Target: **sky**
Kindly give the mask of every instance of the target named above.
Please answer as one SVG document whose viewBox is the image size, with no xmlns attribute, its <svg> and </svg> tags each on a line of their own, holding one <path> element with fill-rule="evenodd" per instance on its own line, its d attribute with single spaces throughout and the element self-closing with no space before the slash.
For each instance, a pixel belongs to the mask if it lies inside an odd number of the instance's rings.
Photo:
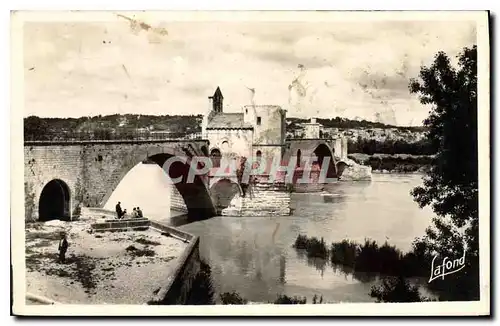
<svg viewBox="0 0 500 326">
<path fill-rule="evenodd" d="M 25 22 L 23 35 L 24 71 L 24 116 L 35 115 L 45 117 L 74 117 L 130 113 L 160 115 L 171 114 L 205 114 L 208 109 L 208 98 L 219 85 L 224 95 L 224 112 L 241 112 L 243 105 L 254 104 L 280 105 L 287 110 L 287 116 L 362 119 L 400 125 L 421 125 L 429 110 L 418 102 L 417 96 L 408 92 L 409 79 L 417 77 L 421 65 L 429 65 L 438 51 L 444 51 L 453 58 L 465 47 L 476 43 L 475 23 L 466 21 L 320 21 L 316 22 L 268 21 L 166 21 L 159 18 L 151 19 L 137 15 L 114 15 L 106 21 L 44 22 Z"/>
</svg>

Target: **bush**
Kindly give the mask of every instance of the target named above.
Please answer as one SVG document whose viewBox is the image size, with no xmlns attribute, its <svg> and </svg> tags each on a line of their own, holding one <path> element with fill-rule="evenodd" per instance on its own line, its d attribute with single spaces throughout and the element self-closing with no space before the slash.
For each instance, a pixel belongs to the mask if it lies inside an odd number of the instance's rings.
<svg viewBox="0 0 500 326">
<path fill-rule="evenodd" d="M 315 294 L 312 300 L 312 304 L 322 304 L 323 302 L 323 296 L 321 295 L 319 299 L 319 301 L 317 295 Z"/>
<path fill-rule="evenodd" d="M 331 260 L 332 264 L 340 264 L 351 267 L 354 267 L 355 265 L 356 256 L 358 255 L 358 245 L 354 242 L 347 240 L 343 240 L 339 243 L 332 243 L 330 252 L 331 256 Z"/>
<path fill-rule="evenodd" d="M 381 285 L 377 285 L 372 287 L 369 295 L 377 299 L 377 302 L 416 302 L 429 301 L 429 299 L 420 295 L 417 287 L 412 285 L 401 276 L 397 277 L 388 277 L 383 279 Z"/>
<path fill-rule="evenodd" d="M 308 240 L 307 236 L 301 235 L 299 234 L 293 246 L 294 248 L 299 249 L 303 249 L 303 250 L 307 249 Z"/>
<path fill-rule="evenodd" d="M 406 276 L 411 276 L 410 273 L 416 276 L 427 276 L 430 270 L 430 263 L 432 259 L 431 249 L 430 249 L 428 244 L 423 240 L 418 238 L 413 242 L 411 251 L 407 253 L 402 257 L 403 265 L 402 270 L 407 271 Z"/>
<path fill-rule="evenodd" d="M 398 249 L 394 246 L 390 246 L 386 241 L 383 246 L 379 247 L 378 253 L 377 255 L 379 259 L 379 271 L 384 274 L 391 275 L 400 275 L 404 271 L 402 261 L 403 263 L 403 253 Z"/>
<path fill-rule="evenodd" d="M 305 297 L 301 298 L 297 297 L 298 296 L 290 297 L 286 295 L 278 295 L 277 299 L 274 302 L 274 304 L 306 304 L 307 300 Z"/>
<path fill-rule="evenodd" d="M 240 296 L 237 292 L 233 291 L 234 292 L 225 292 L 221 294 L 220 295 L 220 299 L 223 305 L 242 305 L 247 304 L 248 301 Z"/>
<path fill-rule="evenodd" d="M 323 239 L 309 238 L 303 235 L 299 235 L 294 243 L 293 247 L 297 249 L 306 250 L 308 258 L 317 257 L 325 259 L 329 258 L 332 265 L 341 265 L 352 269 L 356 272 L 364 272 L 379 273 L 394 276 L 427 276 L 429 272 L 431 257 L 430 250 L 423 241 L 415 241 L 410 252 L 405 254 L 394 246 L 386 242 L 380 247 L 376 241 L 368 239 L 362 244 L 347 240 L 332 243 L 328 250 Z"/>
<path fill-rule="evenodd" d="M 357 271 L 370 272 L 370 271 L 379 272 L 380 267 L 379 254 L 378 256 L 379 250 L 378 245 L 376 241 L 372 241 L 368 239 L 366 239 L 364 244 L 360 248 L 358 256 L 356 258 L 355 268 Z"/>
<path fill-rule="evenodd" d="M 328 250 L 325 243 L 322 237 L 319 241 L 316 237 L 309 238 L 306 236 L 298 235 L 293 248 L 305 250 L 307 252 L 307 256 L 311 258 L 314 257 L 326 259 L 328 258 Z"/>
</svg>

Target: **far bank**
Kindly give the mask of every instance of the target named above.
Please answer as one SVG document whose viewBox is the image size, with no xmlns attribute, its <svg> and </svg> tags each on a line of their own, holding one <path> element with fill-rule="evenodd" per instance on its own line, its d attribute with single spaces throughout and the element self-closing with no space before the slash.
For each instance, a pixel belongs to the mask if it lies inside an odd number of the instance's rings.
<svg viewBox="0 0 500 326">
<path fill-rule="evenodd" d="M 371 155 L 360 153 L 348 154 L 348 158 L 359 164 L 371 167 L 373 172 L 402 173 L 423 173 L 427 171 L 434 158 L 434 155 L 422 155 L 400 154 L 382 154 L 378 153 Z"/>
</svg>

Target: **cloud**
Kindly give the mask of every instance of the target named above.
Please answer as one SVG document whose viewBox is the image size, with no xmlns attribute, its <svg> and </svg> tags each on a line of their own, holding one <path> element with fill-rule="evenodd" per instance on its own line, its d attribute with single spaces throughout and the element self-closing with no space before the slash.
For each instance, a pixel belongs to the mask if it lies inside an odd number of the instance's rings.
<svg viewBox="0 0 500 326">
<path fill-rule="evenodd" d="M 124 19 L 100 23 L 26 23 L 24 36 L 25 90 L 25 115 L 56 116 L 81 116 L 120 113 L 165 114 L 203 114 L 208 107 L 207 98 L 219 85 L 222 89 L 226 111 L 240 112 L 242 106 L 254 101 L 258 104 L 275 104 L 287 109 L 289 116 L 356 117 L 372 120 L 377 119 L 395 120 L 398 124 L 420 124 L 429 109 L 419 104 L 414 95 L 409 94 L 407 87 L 410 78 L 417 76 L 421 65 L 429 64 L 437 51 L 442 50 L 454 57 L 462 48 L 475 42 L 475 26 L 468 22 L 377 22 L 319 23 L 265 22 L 261 23 L 215 22 L 162 22 L 133 17 L 137 23 Z M 256 89 L 252 98 L 248 88 Z"/>
</svg>

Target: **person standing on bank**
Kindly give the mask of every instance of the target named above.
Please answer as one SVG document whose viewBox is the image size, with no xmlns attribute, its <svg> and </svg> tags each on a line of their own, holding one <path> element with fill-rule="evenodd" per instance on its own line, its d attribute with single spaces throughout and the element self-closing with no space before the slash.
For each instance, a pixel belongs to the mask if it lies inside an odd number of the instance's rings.
<svg viewBox="0 0 500 326">
<path fill-rule="evenodd" d="M 60 239 L 58 250 L 59 248 L 59 262 L 61 263 L 65 263 L 65 257 L 69 244 L 67 240 L 67 236 L 66 233 L 63 233 L 62 236 L 61 241 Z"/>
<path fill-rule="evenodd" d="M 117 218 L 119 219 L 121 218 L 123 214 L 121 206 L 121 204 L 119 201 L 116 206 L 116 208 Z"/>
</svg>

